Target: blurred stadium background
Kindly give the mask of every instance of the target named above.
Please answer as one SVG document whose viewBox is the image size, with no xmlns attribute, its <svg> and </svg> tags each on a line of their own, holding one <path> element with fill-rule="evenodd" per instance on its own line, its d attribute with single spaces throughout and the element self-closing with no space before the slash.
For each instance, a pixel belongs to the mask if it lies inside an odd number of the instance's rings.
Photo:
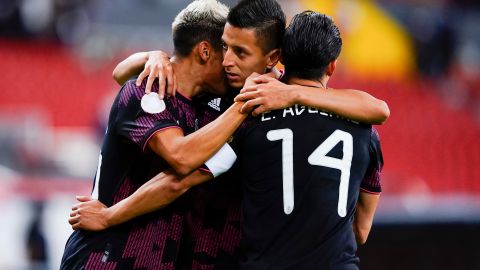
<svg viewBox="0 0 480 270">
<path fill-rule="evenodd" d="M 344 44 L 338 70 L 330 87 L 363 89 L 387 101 L 392 113 L 387 123 L 379 127 L 386 164 L 383 175 L 384 190 L 369 241 L 359 251 L 362 269 L 480 269 L 480 3 L 472 0 L 369 0 L 279 1 L 290 16 L 306 9 L 321 11 L 334 17 L 342 32 Z M 119 87 L 110 77 L 116 63 L 132 52 L 162 48 L 171 52 L 170 24 L 173 18 L 190 1 L 178 0 L 81 0 L 0 0 L 0 193 L 0 269 L 57 269 L 66 239 L 71 232 L 67 222 L 67 216 L 75 194 L 86 194 L 90 191 L 108 110 Z M 235 0 L 224 0 L 229 6 L 235 5 Z"/>
</svg>

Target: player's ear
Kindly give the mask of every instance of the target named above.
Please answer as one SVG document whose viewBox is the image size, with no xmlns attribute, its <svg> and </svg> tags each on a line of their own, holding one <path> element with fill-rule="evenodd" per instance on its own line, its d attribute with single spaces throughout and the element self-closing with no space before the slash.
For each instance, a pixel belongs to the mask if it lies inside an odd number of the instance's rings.
<svg viewBox="0 0 480 270">
<path fill-rule="evenodd" d="M 281 57 L 281 49 L 277 48 L 278 49 L 274 49 L 267 54 L 267 69 L 271 69 L 276 66 L 279 61 Z"/>
<path fill-rule="evenodd" d="M 337 61 L 338 60 L 333 60 L 335 61 L 330 62 L 327 67 L 326 71 L 326 75 L 331 76 L 332 76 L 336 67 Z"/>
<path fill-rule="evenodd" d="M 197 47 L 198 53 L 200 59 L 202 64 L 207 63 L 211 56 L 212 49 L 211 45 L 207 42 L 205 41 L 203 41 L 199 43 Z"/>
</svg>

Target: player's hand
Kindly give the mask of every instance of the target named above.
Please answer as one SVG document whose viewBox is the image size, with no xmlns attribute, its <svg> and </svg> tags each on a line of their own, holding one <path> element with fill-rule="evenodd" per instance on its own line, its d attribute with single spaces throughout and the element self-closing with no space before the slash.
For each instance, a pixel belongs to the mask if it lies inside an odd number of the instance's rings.
<svg viewBox="0 0 480 270">
<path fill-rule="evenodd" d="M 275 78 L 275 74 L 270 73 L 264 75 L 258 76 L 252 79 L 249 85 L 246 85 L 240 92 L 235 99 L 236 102 L 244 101 L 245 103 L 241 109 L 241 112 L 252 110 L 253 117 L 265 112 L 278 109 L 286 108 L 293 105 L 294 101 L 292 94 L 292 88 L 289 86 L 279 81 Z"/>
<path fill-rule="evenodd" d="M 70 214 L 69 222 L 73 230 L 81 230 L 98 231 L 103 230 L 109 227 L 107 220 L 108 208 L 104 204 L 97 200 L 93 200 L 90 196 L 77 196 L 77 200 L 80 202 L 72 207 L 72 211 Z"/>
<path fill-rule="evenodd" d="M 254 72 L 246 79 L 244 86 L 240 92 L 241 93 L 247 91 L 244 89 L 247 89 L 256 85 L 263 82 L 263 79 L 261 78 L 269 78 L 278 79 L 277 75 L 278 76 L 281 76 L 281 72 L 274 68 L 271 72 L 264 74 L 263 75 L 258 73 Z"/>
<path fill-rule="evenodd" d="M 254 72 L 248 77 L 247 78 L 244 85 L 243 89 L 254 86 L 255 84 L 256 86 L 256 84 L 254 80 L 259 77 L 261 76 L 261 74 Z"/>
<path fill-rule="evenodd" d="M 244 88 L 252 87 L 256 84 L 254 80 L 260 76 L 261 76 L 261 74 L 254 72 L 246 79 L 243 89 Z M 246 106 L 242 105 L 240 112 L 244 114 L 250 114 L 254 108 L 254 107 L 247 108 L 243 108 Z M 245 100 L 237 99 L 236 97 L 235 101 L 237 102 L 241 102 L 245 103 Z"/>
<path fill-rule="evenodd" d="M 152 86 L 154 82 L 158 77 L 159 82 L 159 86 L 158 95 L 162 100 L 166 92 L 167 95 L 175 95 L 176 87 L 177 83 L 173 68 L 169 58 L 167 54 L 161 51 L 149 51 L 148 54 L 148 59 L 145 65 L 144 69 L 139 75 L 136 82 L 136 86 L 140 86 L 143 80 L 148 76 L 145 91 L 148 95 L 151 91 Z"/>
</svg>

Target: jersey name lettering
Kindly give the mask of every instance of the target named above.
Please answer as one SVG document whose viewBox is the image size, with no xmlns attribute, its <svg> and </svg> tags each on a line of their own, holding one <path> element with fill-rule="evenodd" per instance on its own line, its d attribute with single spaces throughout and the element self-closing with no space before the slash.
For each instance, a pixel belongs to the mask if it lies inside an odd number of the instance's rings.
<svg viewBox="0 0 480 270">
<path fill-rule="evenodd" d="M 261 117 L 261 121 L 264 122 L 274 120 L 277 118 L 282 118 L 299 116 L 305 113 L 312 114 L 317 114 L 322 116 L 329 117 L 346 120 L 347 121 L 352 123 L 359 124 L 359 122 L 348 119 L 345 118 L 328 112 L 322 111 L 318 109 L 301 105 L 296 104 L 292 106 L 282 110 L 281 115 L 276 115 L 270 111 L 268 111 L 264 113 L 262 113 Z"/>
</svg>

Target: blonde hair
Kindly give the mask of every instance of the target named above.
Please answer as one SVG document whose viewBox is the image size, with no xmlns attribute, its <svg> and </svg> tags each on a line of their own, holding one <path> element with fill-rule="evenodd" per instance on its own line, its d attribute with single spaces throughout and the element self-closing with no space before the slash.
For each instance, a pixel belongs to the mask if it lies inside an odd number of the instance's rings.
<svg viewBox="0 0 480 270">
<path fill-rule="evenodd" d="M 202 41 L 207 41 L 217 50 L 221 50 L 221 37 L 223 33 L 223 29 L 226 23 L 229 10 L 227 6 L 215 0 L 196 0 L 191 3 L 177 15 L 172 24 L 173 42 L 174 42 L 175 54 L 179 56 L 188 56 L 195 45 Z"/>
<path fill-rule="evenodd" d="M 172 30 L 176 29 L 180 25 L 185 24 L 189 24 L 200 23 L 204 21 L 212 22 L 210 23 L 215 24 L 225 24 L 227 16 L 228 16 L 229 8 L 225 5 L 215 0 L 196 0 L 191 3 L 176 16 L 172 24 Z"/>
</svg>

